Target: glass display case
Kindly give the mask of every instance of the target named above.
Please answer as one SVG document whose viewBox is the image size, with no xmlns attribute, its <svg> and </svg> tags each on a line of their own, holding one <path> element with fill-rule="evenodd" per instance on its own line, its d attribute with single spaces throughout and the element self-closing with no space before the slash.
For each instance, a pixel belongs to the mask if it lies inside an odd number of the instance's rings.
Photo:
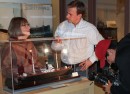
<svg viewBox="0 0 130 94">
<path fill-rule="evenodd" d="M 34 39 L 30 39 L 18 41 L 12 40 L 9 41 L 7 40 L 0 41 L 0 55 L 1 73 L 1 78 L 2 90 L 10 92 L 14 94 L 17 91 L 23 89 L 31 88 L 37 86 L 45 85 L 49 83 L 57 82 L 66 80 L 71 79 L 78 78 L 81 76 L 79 75 L 72 75 L 73 70 L 72 66 L 62 66 L 61 63 L 60 53 L 64 51 L 57 51 L 53 49 L 52 50 L 51 44 L 52 46 L 52 41 L 54 41 L 54 38 L 36 38 Z"/>
<path fill-rule="evenodd" d="M 63 82 L 70 81 L 80 80 L 80 76 L 76 71 L 76 66 L 68 65 L 64 65 L 62 59 L 67 60 L 63 58 L 70 54 L 67 53 L 68 48 L 64 45 L 64 49 L 60 50 L 56 50 L 52 49 L 52 41 L 54 41 L 53 35 L 55 27 L 57 27 L 57 23 L 59 19 L 57 12 L 53 11 L 57 9 L 53 9 L 54 6 L 52 2 L 58 3 L 53 0 L 25 0 L 20 1 L 18 0 L 14 0 L 6 2 L 4 0 L 0 2 L 0 12 L 3 14 L 0 14 L 0 31 L 1 31 L 5 30 L 4 34 L 5 36 L 1 35 L 0 42 L 0 92 L 2 91 L 6 91 L 10 94 L 16 94 L 22 91 L 34 90 L 35 89 L 41 87 L 46 87 L 49 85 L 47 84 L 55 83 L 59 83 Z M 4 40 L 9 38 L 7 31 L 8 31 L 9 24 L 11 20 L 14 17 L 23 17 L 27 19 L 30 25 L 30 35 L 29 39 L 25 40 L 18 41 L 14 40 Z M 73 57 L 73 61 L 77 60 L 76 56 L 80 56 L 77 53 L 73 55 L 70 55 Z M 71 40 L 71 38 L 66 38 L 64 39 L 67 40 Z M 78 41 L 77 45 L 83 41 Z M 80 38 L 72 38 L 74 40 Z M 44 1 L 48 2 L 44 4 Z M 78 48 L 82 49 L 82 46 Z M 76 50 L 77 49 L 73 49 L 72 51 Z M 61 57 L 61 52 L 63 56 Z"/>
</svg>

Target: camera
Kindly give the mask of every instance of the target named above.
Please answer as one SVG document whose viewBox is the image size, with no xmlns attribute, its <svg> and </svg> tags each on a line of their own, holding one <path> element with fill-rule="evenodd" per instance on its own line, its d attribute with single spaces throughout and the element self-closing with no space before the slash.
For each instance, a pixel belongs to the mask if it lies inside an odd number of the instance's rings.
<svg viewBox="0 0 130 94">
<path fill-rule="evenodd" d="M 115 86 L 119 86 L 120 85 L 119 76 L 119 71 L 115 63 L 114 63 L 110 66 L 105 66 L 103 69 L 99 69 L 101 70 L 97 72 L 93 71 L 89 72 L 89 80 L 92 80 L 96 83 L 103 85 L 107 85 L 108 84 L 108 80 Z"/>
</svg>

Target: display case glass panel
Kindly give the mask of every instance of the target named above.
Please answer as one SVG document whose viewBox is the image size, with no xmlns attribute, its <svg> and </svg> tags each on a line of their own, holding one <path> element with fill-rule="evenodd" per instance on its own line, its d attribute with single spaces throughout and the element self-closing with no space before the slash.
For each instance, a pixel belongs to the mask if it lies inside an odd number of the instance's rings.
<svg viewBox="0 0 130 94">
<path fill-rule="evenodd" d="M 13 93 L 13 94 L 19 90 L 31 88 L 34 89 L 36 85 L 37 86 L 45 85 L 49 83 L 59 82 L 60 81 L 76 78 L 80 77 L 80 75 L 76 75 L 74 76 L 73 77 L 72 72 L 74 72 L 74 68 L 71 66 L 66 66 L 61 64 L 61 56 L 60 58 L 61 53 L 61 51 L 63 55 L 63 50 L 65 51 L 64 54 L 67 54 L 67 49 L 57 50 L 52 49 L 52 41 L 56 40 L 53 38 L 36 38 L 34 39 L 29 39 L 16 41 L 16 40 L 4 41 L 0 41 L 0 56 L 1 72 L 2 90 L 7 91 Z M 70 38 L 68 38 L 64 40 L 70 40 Z"/>
<path fill-rule="evenodd" d="M 27 90 L 32 90 L 37 88 L 38 87 L 46 87 L 48 83 L 49 84 L 56 82 L 57 83 L 61 81 L 64 81 L 69 79 L 78 78 L 81 76 L 77 74 L 72 75 L 76 68 L 71 65 L 71 64 L 68 66 L 64 65 L 62 61 L 61 60 L 61 53 L 63 54 L 64 52 L 65 56 L 69 55 L 68 54 L 65 45 L 64 46 L 65 49 L 60 50 L 56 50 L 52 49 L 51 44 L 52 46 L 52 41 L 54 41 L 52 29 L 53 29 L 53 24 L 52 22 L 53 18 L 56 18 L 56 16 L 53 17 L 52 12 L 52 5 L 51 3 L 47 4 L 40 3 L 36 0 L 37 2 L 37 3 L 28 3 L 4 2 L 0 2 L 0 12 L 3 14 L 0 14 L 0 30 L 5 30 L 4 34 L 8 36 L 1 39 L 0 37 L 0 83 L 1 81 L 0 87 L 1 91 L 6 91 L 12 94 L 15 94 L 20 91 Z M 27 19 L 30 25 L 30 32 L 31 34 L 27 40 L 18 40 L 20 41 L 12 40 L 8 40 L 9 36 L 8 35 L 8 30 L 9 24 L 11 20 L 14 17 L 23 17 Z M 75 55 L 79 56 L 77 54 L 73 55 L 74 59 L 73 58 L 74 62 L 77 58 L 76 59 Z M 67 40 L 71 40 L 71 38 L 65 38 L 65 42 Z M 78 38 L 72 38 L 74 40 L 73 41 Z"/>
</svg>

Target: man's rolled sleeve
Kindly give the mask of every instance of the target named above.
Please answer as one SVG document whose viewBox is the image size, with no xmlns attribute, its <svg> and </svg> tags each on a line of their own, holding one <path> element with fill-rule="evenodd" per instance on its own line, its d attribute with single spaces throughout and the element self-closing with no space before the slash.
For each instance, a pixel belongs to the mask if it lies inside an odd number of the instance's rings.
<svg viewBox="0 0 130 94">
<path fill-rule="evenodd" d="M 95 54 L 95 53 L 94 51 L 93 55 L 88 59 L 93 63 L 98 60 L 98 59 Z"/>
</svg>

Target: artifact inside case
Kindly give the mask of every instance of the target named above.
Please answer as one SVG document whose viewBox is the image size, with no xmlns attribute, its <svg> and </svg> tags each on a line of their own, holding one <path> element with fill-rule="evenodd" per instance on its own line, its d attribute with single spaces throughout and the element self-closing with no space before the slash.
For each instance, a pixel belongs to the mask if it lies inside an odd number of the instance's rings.
<svg viewBox="0 0 130 94">
<path fill-rule="evenodd" d="M 26 76 L 23 76 L 19 75 L 16 80 L 17 80 L 14 85 L 14 89 L 17 90 L 15 89 L 19 89 L 35 86 L 49 83 L 56 82 L 60 81 L 75 78 L 71 76 L 71 68 L 58 68 L 60 69 L 55 69 L 51 72 L 41 73 L 43 72 L 36 72 L 36 74 L 30 74 Z M 8 85 L 8 88 L 13 89 L 11 88 L 13 87 Z M 27 74 L 22 74 L 25 75 Z"/>
<path fill-rule="evenodd" d="M 1 53 L 1 67 L 3 79 L 3 87 L 5 87 L 9 89 L 13 89 L 15 90 L 32 87 L 35 86 L 42 85 L 55 82 L 71 79 L 75 78 L 80 77 L 79 75 L 75 76 L 72 76 L 73 68 L 70 66 L 62 66 L 60 58 L 60 52 L 61 51 L 57 52 L 51 49 L 52 40 L 50 39 L 45 39 L 42 38 L 34 40 L 29 39 L 25 41 L 10 41 L 3 43 L 1 43 L 1 49 L 0 47 Z"/>
</svg>

